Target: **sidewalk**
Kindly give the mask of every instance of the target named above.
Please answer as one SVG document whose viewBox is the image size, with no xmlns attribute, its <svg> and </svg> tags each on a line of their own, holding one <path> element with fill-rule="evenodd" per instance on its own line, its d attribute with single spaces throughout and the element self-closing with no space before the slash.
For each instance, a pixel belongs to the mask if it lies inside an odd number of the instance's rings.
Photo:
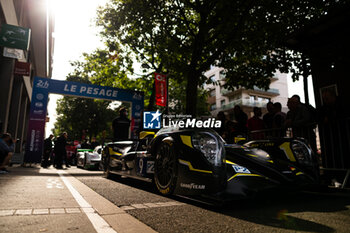
<svg viewBox="0 0 350 233">
<path fill-rule="evenodd" d="M 39 167 L 26 168 L 17 166 L 9 169 L 11 173 L 5 174 L 0 174 L 0 194 L 1 198 L 0 207 L 0 233 L 47 232 L 61 233 L 65 232 L 104 233 L 110 233 L 155 232 L 154 230 L 126 213 L 103 197 L 98 194 L 69 174 L 64 170 L 57 170 L 51 167 L 50 169 L 43 169 Z"/>
</svg>

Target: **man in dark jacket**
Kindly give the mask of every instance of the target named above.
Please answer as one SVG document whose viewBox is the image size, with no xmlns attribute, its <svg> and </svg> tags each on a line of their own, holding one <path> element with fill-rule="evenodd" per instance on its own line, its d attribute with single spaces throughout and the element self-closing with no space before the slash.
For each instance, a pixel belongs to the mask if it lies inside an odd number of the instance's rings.
<svg viewBox="0 0 350 233">
<path fill-rule="evenodd" d="M 120 116 L 114 119 L 112 123 L 113 132 L 114 138 L 114 140 L 125 140 L 129 138 L 129 133 L 130 121 L 127 117 L 127 111 L 125 108 L 121 108 L 119 111 Z"/>
<path fill-rule="evenodd" d="M 60 137 L 58 137 L 55 143 L 54 149 L 55 155 L 55 164 L 57 169 L 62 169 L 63 158 L 64 160 L 65 158 L 66 166 L 66 167 L 70 167 L 69 166 L 67 159 L 66 152 L 67 139 L 68 135 L 65 131 L 64 133 L 62 133 Z"/>
<path fill-rule="evenodd" d="M 43 168 L 47 168 L 50 165 L 49 162 L 50 155 L 52 151 L 52 140 L 54 136 L 53 134 L 50 134 L 50 136 L 44 140 L 44 149 L 42 165 Z"/>
</svg>

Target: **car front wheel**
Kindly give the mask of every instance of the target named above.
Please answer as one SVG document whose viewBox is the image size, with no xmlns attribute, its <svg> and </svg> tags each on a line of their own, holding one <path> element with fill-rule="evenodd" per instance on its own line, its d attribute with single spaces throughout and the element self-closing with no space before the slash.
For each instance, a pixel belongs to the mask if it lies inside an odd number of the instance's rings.
<svg viewBox="0 0 350 233">
<path fill-rule="evenodd" d="M 177 176 L 177 165 L 176 156 L 174 152 L 174 149 L 171 142 L 163 141 L 157 149 L 155 161 L 154 182 L 159 192 L 164 195 L 171 195 L 174 191 L 176 186 Z"/>
</svg>

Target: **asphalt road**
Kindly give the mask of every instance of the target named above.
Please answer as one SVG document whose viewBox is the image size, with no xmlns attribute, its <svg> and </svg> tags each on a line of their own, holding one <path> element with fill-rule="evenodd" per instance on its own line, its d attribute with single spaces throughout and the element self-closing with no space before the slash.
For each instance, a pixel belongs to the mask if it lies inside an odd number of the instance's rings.
<svg viewBox="0 0 350 233">
<path fill-rule="evenodd" d="M 287 193 L 258 197 L 252 200 L 242 200 L 226 203 L 222 206 L 215 206 L 197 201 L 175 196 L 170 198 L 159 195 L 153 188 L 152 184 L 125 178 L 119 178 L 111 180 L 102 178 L 102 171 L 90 171 L 74 168 L 69 168 L 68 172 L 85 184 L 130 214 L 160 233 L 179 232 L 276 232 L 350 232 L 350 191 L 335 191 L 329 190 L 322 192 L 309 192 Z M 169 206 L 165 204 L 176 200 L 178 204 Z"/>
</svg>

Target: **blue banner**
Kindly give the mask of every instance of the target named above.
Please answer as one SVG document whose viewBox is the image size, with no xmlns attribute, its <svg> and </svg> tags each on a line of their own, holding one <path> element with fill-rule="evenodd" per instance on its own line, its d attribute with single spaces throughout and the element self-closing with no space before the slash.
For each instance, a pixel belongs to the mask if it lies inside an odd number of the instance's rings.
<svg viewBox="0 0 350 233">
<path fill-rule="evenodd" d="M 32 102 L 31 102 L 27 136 L 25 162 L 40 163 L 43 151 L 43 147 L 45 124 L 47 110 L 48 96 L 51 93 L 87 98 L 88 98 L 123 101 L 131 103 L 131 138 L 137 138 L 137 133 L 141 118 L 141 113 L 144 107 L 144 97 L 143 92 L 122 89 L 104 86 L 100 86 L 82 83 L 56 80 L 45 78 L 35 77 L 33 83 Z"/>
</svg>

